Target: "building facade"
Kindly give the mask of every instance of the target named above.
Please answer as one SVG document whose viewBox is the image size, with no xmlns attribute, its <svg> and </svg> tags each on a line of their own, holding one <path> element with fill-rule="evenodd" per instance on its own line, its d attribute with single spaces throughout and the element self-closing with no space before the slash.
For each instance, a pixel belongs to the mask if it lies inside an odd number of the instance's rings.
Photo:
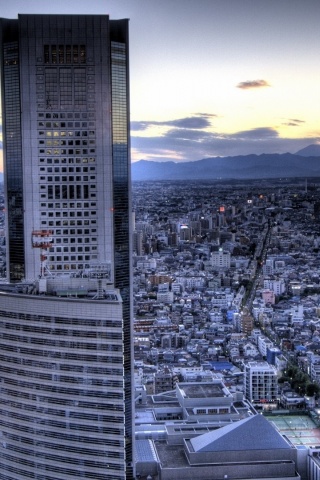
<svg viewBox="0 0 320 480">
<path fill-rule="evenodd" d="M 211 262 L 212 266 L 216 269 L 226 269 L 230 268 L 231 260 L 230 252 L 226 251 L 224 251 L 221 247 L 217 252 L 213 252 L 211 258 Z"/>
<path fill-rule="evenodd" d="M 108 16 L 90 16 L 20 15 L 18 20 L 2 20 L 2 90 L 5 143 L 5 167 L 7 192 L 9 276 L 11 281 L 36 278 L 41 272 L 41 256 L 38 247 L 41 242 L 40 233 L 51 232 L 45 237 L 47 254 L 46 268 L 52 273 L 73 272 L 89 268 L 92 263 L 114 262 L 115 251 L 120 255 L 128 241 L 124 242 L 124 231 L 129 222 L 128 213 L 128 142 L 128 46 L 127 21 L 109 21 Z"/>
<path fill-rule="evenodd" d="M 108 15 L 19 15 L 17 20 L 0 19 L 2 109 L 4 137 L 4 157 L 7 223 L 7 269 L 9 282 L 32 281 L 38 278 L 55 277 L 63 275 L 71 277 L 107 277 L 109 283 L 119 290 L 122 301 L 122 350 L 125 414 L 125 460 L 124 475 L 130 479 L 132 475 L 133 450 L 132 441 L 132 369 L 131 242 L 131 217 L 129 139 L 129 65 L 128 20 L 109 20 Z M 47 478 L 34 474 L 33 478 Z M 94 302 L 91 308 L 95 309 L 98 302 Z"/>
<path fill-rule="evenodd" d="M 277 402 L 278 396 L 278 388 L 277 373 L 274 367 L 266 362 L 254 361 L 253 362 L 249 362 L 245 365 L 244 376 L 245 396 L 247 400 L 254 404 Z"/>
<path fill-rule="evenodd" d="M 125 479 L 126 473 L 123 347 L 123 327 L 121 298 L 118 291 L 109 291 L 109 298 L 97 300 L 80 299 L 0 292 L 1 307 L 0 316 L 1 335 L 0 340 L 1 388 L 0 413 L 1 434 L 0 449 L 0 479 L 73 479 L 86 478 L 106 480 Z"/>
</svg>

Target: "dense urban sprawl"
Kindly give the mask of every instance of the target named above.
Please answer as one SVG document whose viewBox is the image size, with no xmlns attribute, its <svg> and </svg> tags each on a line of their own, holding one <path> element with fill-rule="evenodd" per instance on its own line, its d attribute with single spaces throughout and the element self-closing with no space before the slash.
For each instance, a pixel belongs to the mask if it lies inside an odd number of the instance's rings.
<svg viewBox="0 0 320 480">
<path fill-rule="evenodd" d="M 133 235 L 135 363 L 136 367 L 136 383 L 146 386 L 148 394 L 156 394 L 173 389 L 178 382 L 211 379 L 218 374 L 231 387 L 244 392 L 245 397 L 258 408 L 304 408 L 312 403 L 320 381 L 320 280 L 319 276 L 320 210 L 320 186 L 317 182 L 279 180 L 272 184 L 260 181 L 219 183 L 201 182 L 137 182 L 133 183 L 134 229 Z M 269 380 L 261 384 L 247 380 L 254 375 L 263 375 Z"/>
</svg>

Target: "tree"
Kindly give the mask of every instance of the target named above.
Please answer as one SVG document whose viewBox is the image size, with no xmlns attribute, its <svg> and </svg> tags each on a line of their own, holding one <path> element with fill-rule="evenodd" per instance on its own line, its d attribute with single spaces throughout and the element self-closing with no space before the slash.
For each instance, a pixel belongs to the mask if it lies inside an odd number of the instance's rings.
<svg viewBox="0 0 320 480">
<path fill-rule="evenodd" d="M 318 385 L 314 383 L 308 383 L 306 386 L 306 395 L 311 397 L 315 395 L 318 395 L 320 390 Z"/>
</svg>

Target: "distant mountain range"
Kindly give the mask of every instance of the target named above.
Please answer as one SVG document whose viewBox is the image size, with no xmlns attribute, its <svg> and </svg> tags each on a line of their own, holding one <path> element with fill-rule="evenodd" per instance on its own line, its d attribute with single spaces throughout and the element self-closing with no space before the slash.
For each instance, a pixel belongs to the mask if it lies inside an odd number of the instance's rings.
<svg viewBox="0 0 320 480">
<path fill-rule="evenodd" d="M 190 180 L 243 179 L 296 177 L 320 177 L 320 144 L 314 144 L 306 147 L 293 154 L 288 153 L 282 154 L 268 154 L 254 155 L 256 154 L 227 157 L 215 157 L 189 162 L 158 162 L 141 160 L 132 164 L 132 180 L 137 181 L 160 180 Z M 3 173 L 0 172 L 0 182 L 3 182 Z"/>
<path fill-rule="evenodd" d="M 268 154 L 254 155 L 256 154 L 227 157 L 215 157 L 189 162 L 158 162 L 141 160 L 132 164 L 132 181 L 165 180 L 190 180 L 243 179 L 298 177 L 320 177 L 320 145 L 315 144 L 304 148 L 293 154 L 288 153 L 282 154 Z"/>
</svg>

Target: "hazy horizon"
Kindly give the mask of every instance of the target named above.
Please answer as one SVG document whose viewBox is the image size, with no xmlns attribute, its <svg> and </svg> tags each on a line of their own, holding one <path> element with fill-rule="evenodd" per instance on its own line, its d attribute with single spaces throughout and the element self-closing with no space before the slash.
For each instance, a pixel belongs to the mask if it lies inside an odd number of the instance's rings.
<svg viewBox="0 0 320 480">
<path fill-rule="evenodd" d="M 1 16 L 5 18 L 16 18 L 18 13 L 109 14 L 111 19 L 130 18 L 130 66 L 131 132 L 132 160 L 156 160 L 190 161 L 208 157 L 269 153 L 294 153 L 308 145 L 320 142 L 319 112 L 320 94 L 320 64 L 318 60 L 318 26 L 320 18 L 320 2 L 316 0 L 241 0 L 202 0 L 198 3 L 194 0 L 134 0 L 93 0 L 89 3 L 85 0 L 62 2 L 11 0 L 0 0 Z"/>
</svg>

